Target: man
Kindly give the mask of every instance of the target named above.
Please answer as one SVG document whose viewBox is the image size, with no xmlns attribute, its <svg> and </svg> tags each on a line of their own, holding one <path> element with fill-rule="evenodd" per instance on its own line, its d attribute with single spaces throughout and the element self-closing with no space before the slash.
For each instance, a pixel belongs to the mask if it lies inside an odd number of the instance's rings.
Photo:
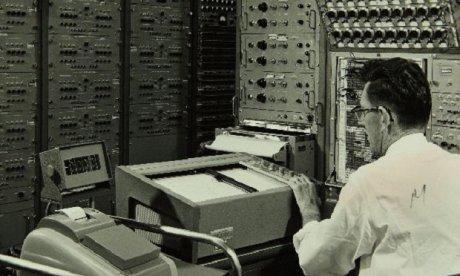
<svg viewBox="0 0 460 276">
<path fill-rule="evenodd" d="M 359 106 L 353 110 L 365 128 L 372 152 L 376 157 L 381 156 L 378 160 L 360 168 L 350 176 L 349 181 L 342 190 L 331 218 L 318 222 L 319 212 L 313 199 L 315 195 L 312 183 L 305 177 L 293 179 L 291 184 L 304 220 L 304 227 L 294 236 L 293 241 L 303 272 L 308 275 L 344 275 L 354 268 L 354 261 L 361 257 L 360 276 L 373 275 L 451 275 L 460 273 L 460 156 L 446 152 L 434 144 L 428 143 L 423 134 L 430 116 L 431 100 L 429 85 L 423 72 L 417 64 L 400 58 L 370 62 L 364 68 L 366 83 Z"/>
</svg>

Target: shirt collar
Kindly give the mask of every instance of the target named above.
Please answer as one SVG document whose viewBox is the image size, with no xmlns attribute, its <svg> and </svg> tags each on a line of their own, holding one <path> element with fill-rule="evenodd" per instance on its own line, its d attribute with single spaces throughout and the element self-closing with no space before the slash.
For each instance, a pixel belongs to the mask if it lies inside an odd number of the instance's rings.
<svg viewBox="0 0 460 276">
<path fill-rule="evenodd" d="M 405 153 L 410 152 L 419 151 L 422 146 L 426 144 L 427 144 L 427 142 L 426 138 L 423 133 L 413 133 L 415 134 L 410 134 L 402 137 L 391 145 L 390 146 L 387 150 L 386 154 L 384 155 L 391 155 L 401 153 Z"/>
</svg>

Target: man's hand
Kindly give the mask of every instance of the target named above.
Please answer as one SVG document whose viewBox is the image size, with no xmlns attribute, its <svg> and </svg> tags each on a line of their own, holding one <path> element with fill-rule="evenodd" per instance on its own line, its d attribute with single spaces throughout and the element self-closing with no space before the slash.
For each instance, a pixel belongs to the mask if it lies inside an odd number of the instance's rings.
<svg viewBox="0 0 460 276">
<path fill-rule="evenodd" d="M 318 206 L 319 204 L 319 198 L 317 197 L 315 185 L 308 177 L 304 175 L 299 176 L 295 176 L 291 178 L 288 184 L 292 189 L 294 193 L 295 198 L 300 210 L 302 216 L 303 224 L 304 225 L 308 222 L 314 220 L 320 220 L 320 214 Z"/>
</svg>

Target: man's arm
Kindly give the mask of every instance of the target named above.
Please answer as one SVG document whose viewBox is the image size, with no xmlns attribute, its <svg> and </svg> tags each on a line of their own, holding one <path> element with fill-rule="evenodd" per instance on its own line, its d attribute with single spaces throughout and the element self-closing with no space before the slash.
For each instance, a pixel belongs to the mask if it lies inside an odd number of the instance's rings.
<svg viewBox="0 0 460 276">
<path fill-rule="evenodd" d="M 349 183 L 343 188 L 338 202 L 330 219 L 319 222 L 311 219 L 293 238 L 294 245 L 299 257 L 299 263 L 306 275 L 344 275 L 354 268 L 354 260 L 363 255 L 372 253 L 375 238 L 369 223 L 369 207 L 367 203 L 367 199 L 357 183 L 353 183 L 356 179 L 351 178 Z M 302 208 L 307 200 L 298 199 L 300 192 L 294 192 L 297 201 L 300 201 L 299 208 Z"/>
</svg>

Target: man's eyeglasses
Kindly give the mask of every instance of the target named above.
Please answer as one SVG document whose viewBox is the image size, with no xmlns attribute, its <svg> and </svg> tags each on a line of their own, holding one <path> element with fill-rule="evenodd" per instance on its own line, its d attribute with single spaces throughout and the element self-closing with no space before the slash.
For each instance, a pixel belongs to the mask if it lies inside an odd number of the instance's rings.
<svg viewBox="0 0 460 276">
<path fill-rule="evenodd" d="M 360 106 L 355 106 L 350 112 L 354 114 L 355 114 L 356 118 L 359 122 L 362 122 L 367 114 L 370 112 L 372 112 L 379 111 L 379 107 L 368 108 L 364 108 Z"/>
</svg>

